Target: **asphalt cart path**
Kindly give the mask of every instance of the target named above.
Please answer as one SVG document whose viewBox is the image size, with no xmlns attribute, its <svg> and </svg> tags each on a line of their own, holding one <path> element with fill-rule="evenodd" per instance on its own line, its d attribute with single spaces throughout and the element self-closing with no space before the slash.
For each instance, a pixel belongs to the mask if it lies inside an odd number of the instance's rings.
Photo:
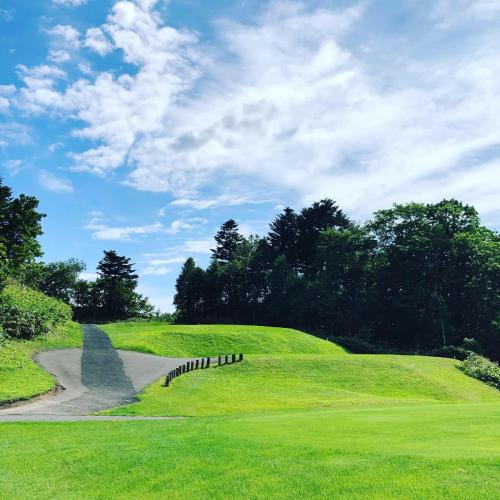
<svg viewBox="0 0 500 500">
<path fill-rule="evenodd" d="M 35 356 L 35 361 L 47 371 L 57 378 L 61 391 L 48 395 L 0 411 L 0 421 L 12 421 L 59 420 L 67 418 L 68 420 L 89 419 L 88 415 L 107 409 L 136 401 L 135 397 L 143 388 L 192 358 L 169 358 L 134 352 L 114 349 L 106 333 L 94 325 L 83 325 L 84 335 L 83 349 L 63 349 L 43 352 Z"/>
</svg>

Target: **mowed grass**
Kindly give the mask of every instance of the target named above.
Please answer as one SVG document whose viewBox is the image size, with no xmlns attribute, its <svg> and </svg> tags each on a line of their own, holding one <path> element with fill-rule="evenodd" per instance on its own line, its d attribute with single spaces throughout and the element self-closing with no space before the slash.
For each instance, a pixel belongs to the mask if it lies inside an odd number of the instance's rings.
<svg viewBox="0 0 500 500">
<path fill-rule="evenodd" d="M 163 421 L 0 424 L 0 498 L 42 498 L 65 499 L 94 498 L 256 498 L 457 499 L 495 499 L 500 489 L 500 405 L 492 403 L 440 404 L 381 408 L 296 411 L 282 414 L 229 417 L 208 417 Z"/>
<path fill-rule="evenodd" d="M 37 352 L 50 349 L 80 347 L 82 342 L 81 328 L 79 324 L 69 321 L 66 325 L 51 333 L 34 340 L 29 341 L 9 340 L 0 345 L 0 403 L 27 399 L 44 393 L 55 387 L 56 382 L 53 376 L 48 373 L 33 361 L 32 356 Z"/>
<path fill-rule="evenodd" d="M 465 375 L 456 368 L 457 362 L 449 359 L 414 356 L 368 355 L 331 356 L 323 355 L 283 355 L 257 356 L 253 355 L 240 363 L 191 372 L 175 379 L 169 388 L 165 388 L 162 380 L 149 387 L 138 397 L 140 402 L 105 412 L 116 415 L 159 415 L 182 416 L 217 415 L 296 409 L 358 405 L 379 405 L 424 402 L 500 401 L 499 391 Z"/>
<path fill-rule="evenodd" d="M 294 329 L 239 325 L 173 325 L 162 323 L 134 323 L 114 323 L 100 326 L 109 336 L 115 348 L 133 350 L 160 355 L 173 357 L 202 356 L 212 356 L 242 352 L 246 354 L 267 354 L 284 353 L 307 354 L 341 354 L 345 353 L 344 349 L 333 343 L 312 336 Z"/>
</svg>

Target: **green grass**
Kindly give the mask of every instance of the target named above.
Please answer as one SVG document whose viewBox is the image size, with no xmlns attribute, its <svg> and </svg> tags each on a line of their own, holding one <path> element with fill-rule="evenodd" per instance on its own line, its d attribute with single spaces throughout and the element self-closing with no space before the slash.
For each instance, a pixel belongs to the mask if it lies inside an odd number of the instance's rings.
<svg viewBox="0 0 500 500">
<path fill-rule="evenodd" d="M 380 405 L 422 402 L 500 401 L 500 392 L 463 374 L 456 366 L 457 362 L 449 359 L 413 356 L 370 355 L 329 356 L 328 355 L 296 355 L 251 356 L 241 363 L 191 372 L 176 379 L 167 390 L 160 381 L 146 389 L 137 403 L 105 412 L 116 415 L 159 415 L 182 416 L 215 415 L 324 407 L 337 407 L 349 405 Z"/>
<path fill-rule="evenodd" d="M 345 353 L 344 349 L 337 345 L 292 329 L 255 326 L 227 325 L 171 325 L 163 323 L 114 323 L 100 326 L 109 336 L 115 348 L 133 350 L 160 355 L 174 357 L 199 356 L 211 356 L 241 352 L 248 354 L 274 354 L 280 353 L 313 354 L 340 354 Z"/>
<path fill-rule="evenodd" d="M 56 382 L 53 377 L 33 361 L 32 356 L 37 352 L 45 350 L 60 348 L 80 347 L 82 342 L 81 327 L 76 323 L 69 321 L 66 325 L 51 333 L 30 341 L 8 340 L 0 345 L 0 403 L 27 399 L 31 397 L 45 393 L 55 387 Z"/>
<path fill-rule="evenodd" d="M 172 421 L 0 424 L 0 498 L 102 499 L 115 498 L 298 498 L 414 499 L 497 499 L 500 485 L 500 405 L 491 403 L 445 404 L 429 404 L 414 406 L 361 409 L 312 410 L 281 414 L 232 417 L 202 417 Z"/>
<path fill-rule="evenodd" d="M 222 325 L 185 326 L 123 323 L 104 327 L 116 347 L 172 356 L 194 356 L 244 352 L 246 356 L 243 363 L 192 372 L 177 378 L 168 390 L 157 383 L 146 389 L 138 403 L 113 410 L 109 413 L 136 415 L 187 415 L 191 418 L 157 421 L 0 424 L 0 498 L 106 499 L 111 498 L 265 498 L 448 499 L 497 499 L 500 488 L 500 392 L 458 371 L 455 360 L 413 356 L 353 355 L 332 344 L 293 330 Z"/>
</svg>

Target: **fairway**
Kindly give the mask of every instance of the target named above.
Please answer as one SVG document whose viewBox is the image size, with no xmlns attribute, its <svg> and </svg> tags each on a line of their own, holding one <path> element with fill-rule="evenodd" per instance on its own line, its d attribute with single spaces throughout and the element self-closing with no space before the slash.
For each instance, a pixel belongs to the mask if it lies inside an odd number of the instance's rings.
<svg viewBox="0 0 500 500">
<path fill-rule="evenodd" d="M 160 380 L 147 388 L 136 403 L 100 412 L 113 415 L 191 417 L 174 420 L 146 421 L 0 423 L 0 498 L 180 498 L 188 496 L 223 498 L 245 497 L 252 498 L 447 498 L 451 499 L 496 498 L 500 485 L 500 392 L 460 372 L 456 360 L 418 356 L 349 354 L 339 346 L 295 330 L 252 326 L 210 325 L 185 326 L 137 323 L 122 323 L 103 326 L 115 347 L 169 356 L 197 356 L 207 349 L 211 355 L 233 352 L 245 352 L 244 362 L 186 373 L 165 389 Z"/>
<path fill-rule="evenodd" d="M 5 498 L 182 498 L 187 496 L 225 498 L 238 497 L 261 498 L 406 498 L 495 499 L 500 487 L 500 405 L 484 404 L 425 405 L 416 407 L 324 410 L 231 418 L 202 418 L 157 422 L 125 422 L 34 424 L 4 424 L 0 426 L 0 495 Z"/>
</svg>

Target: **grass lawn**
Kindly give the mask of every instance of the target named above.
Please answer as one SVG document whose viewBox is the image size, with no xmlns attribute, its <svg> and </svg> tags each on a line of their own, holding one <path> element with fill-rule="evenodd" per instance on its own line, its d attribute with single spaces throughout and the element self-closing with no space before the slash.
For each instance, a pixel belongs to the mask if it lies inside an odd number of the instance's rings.
<svg viewBox="0 0 500 500">
<path fill-rule="evenodd" d="M 182 416 L 216 415 L 275 410 L 335 407 L 350 405 L 379 405 L 422 402 L 500 401 L 500 392 L 495 389 L 465 375 L 455 367 L 457 362 L 449 359 L 414 356 L 371 355 L 290 355 L 250 356 L 242 363 L 191 372 L 176 379 L 168 389 L 162 386 L 163 380 L 151 386 L 140 396 L 140 402 L 106 412 L 115 415 L 159 415 Z"/>
<path fill-rule="evenodd" d="M 414 356 L 352 355 L 333 344 L 293 330 L 223 325 L 182 326 L 158 324 L 124 323 L 104 326 L 115 347 L 173 356 L 194 356 L 244 352 L 246 356 L 244 363 L 191 372 L 176 379 L 168 390 L 157 383 L 146 389 L 139 402 L 108 413 L 131 415 L 184 415 L 190 418 L 158 421 L 43 423 L 0 423 L 0 498 L 52 498 L 56 499 L 105 498 L 298 498 L 413 499 L 496 499 L 500 490 L 500 392 L 458 371 L 455 360 Z"/>
<path fill-rule="evenodd" d="M 340 354 L 345 353 L 344 349 L 333 343 L 328 342 L 293 329 L 256 326 L 228 325 L 171 325 L 163 323 L 115 323 L 100 326 L 109 336 L 115 348 L 133 350 L 160 355 L 175 357 L 198 356 L 212 356 L 242 352 L 246 354 L 264 354 L 285 353 L 308 354 Z"/>
<path fill-rule="evenodd" d="M 43 498 L 66 499 L 89 498 L 235 498 L 373 498 L 382 499 L 409 498 L 496 499 L 500 490 L 500 405 L 493 403 L 469 403 L 465 404 L 428 404 L 412 406 L 360 409 L 332 409 L 289 412 L 281 414 L 228 417 L 201 417 L 169 421 L 0 424 L 0 498 Z"/>
<path fill-rule="evenodd" d="M 55 386 L 56 382 L 53 377 L 41 368 L 33 361 L 32 356 L 37 352 L 45 350 L 60 348 L 80 347 L 82 342 L 81 327 L 76 323 L 70 321 L 67 325 L 50 334 L 31 341 L 23 341 L 9 340 L 0 345 L 0 403 L 10 401 L 23 400 L 49 391 Z"/>
</svg>

